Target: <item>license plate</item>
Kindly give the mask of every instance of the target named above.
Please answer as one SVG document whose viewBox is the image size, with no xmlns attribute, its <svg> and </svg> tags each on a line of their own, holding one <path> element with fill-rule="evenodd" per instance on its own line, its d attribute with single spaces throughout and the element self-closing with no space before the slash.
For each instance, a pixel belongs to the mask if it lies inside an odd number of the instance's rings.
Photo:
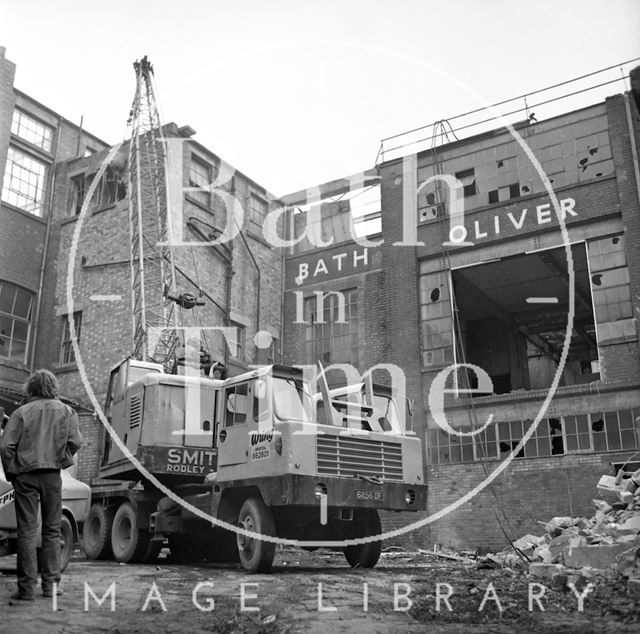
<svg viewBox="0 0 640 634">
<path fill-rule="evenodd" d="M 376 491 L 368 490 L 356 490 L 355 494 L 356 500 L 371 501 L 384 501 L 384 492 L 381 490 L 374 490 Z"/>
</svg>

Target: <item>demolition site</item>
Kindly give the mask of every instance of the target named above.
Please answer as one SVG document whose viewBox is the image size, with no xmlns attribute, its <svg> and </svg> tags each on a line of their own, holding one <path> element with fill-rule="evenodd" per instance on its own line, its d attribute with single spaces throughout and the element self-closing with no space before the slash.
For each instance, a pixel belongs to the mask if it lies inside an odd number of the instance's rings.
<svg viewBox="0 0 640 634">
<path fill-rule="evenodd" d="M 424 631 L 425 625 L 497 625 L 492 631 L 598 631 L 640 628 L 640 82 L 638 59 L 625 63 L 624 91 L 617 66 L 593 73 L 612 90 L 603 101 L 553 111 L 547 119 L 525 107 L 505 119 L 478 111 L 454 117 L 459 134 L 443 121 L 383 140 L 376 161 L 357 174 L 277 196 L 200 143 L 190 125 L 160 121 L 154 88 L 155 69 L 146 57 L 135 61 L 127 140 L 113 146 L 15 87 L 16 65 L 0 49 L 0 402 L 5 422 L 24 400 L 23 384 L 34 369 L 49 368 L 60 382 L 60 398 L 76 411 L 84 442 L 74 465 L 63 473 L 62 555 L 66 593 L 37 603 L 29 620 L 3 606 L 0 631 L 44 631 L 50 626 L 75 632 L 111 630 L 125 622 L 137 632 L 156 631 L 163 616 L 166 630 L 212 631 L 202 612 L 215 612 L 215 631 L 356 631 L 384 618 L 385 631 Z M 0 472 L 0 603 L 15 580 L 16 527 L 12 484 Z"/>
</svg>

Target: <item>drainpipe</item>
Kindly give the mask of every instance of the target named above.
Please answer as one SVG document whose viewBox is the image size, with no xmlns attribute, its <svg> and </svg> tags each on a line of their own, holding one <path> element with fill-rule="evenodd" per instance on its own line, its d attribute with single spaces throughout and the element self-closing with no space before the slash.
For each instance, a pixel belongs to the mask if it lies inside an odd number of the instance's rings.
<svg viewBox="0 0 640 634">
<path fill-rule="evenodd" d="M 56 167 L 58 163 L 57 158 L 63 118 L 60 116 L 54 151 L 54 157 L 51 166 L 51 176 L 49 186 L 48 207 L 48 215 L 45 233 L 45 237 L 39 275 L 39 281 L 34 323 L 32 342 L 33 342 L 30 353 L 29 373 L 32 373 L 35 369 L 36 350 L 38 342 L 39 328 L 39 323 L 41 311 L 45 272 L 53 213 L 54 187 Z"/>
<path fill-rule="evenodd" d="M 640 168 L 636 143 L 635 130 L 633 124 L 630 100 L 630 94 L 625 92 L 624 97 L 627 122 L 629 132 L 634 172 L 638 197 L 640 203 Z"/>
</svg>

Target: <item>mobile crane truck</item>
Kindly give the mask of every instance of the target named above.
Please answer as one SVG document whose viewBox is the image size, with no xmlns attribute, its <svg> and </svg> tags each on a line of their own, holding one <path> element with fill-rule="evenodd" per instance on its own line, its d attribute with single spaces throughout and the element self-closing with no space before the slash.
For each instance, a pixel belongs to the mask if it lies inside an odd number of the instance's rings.
<svg viewBox="0 0 640 634">
<path fill-rule="evenodd" d="M 329 391 L 323 377 L 321 398 L 311 394 L 300 369 L 280 365 L 266 366 L 222 381 L 205 378 L 165 374 L 160 366 L 127 359 L 113 370 L 105 412 L 119 436 L 144 467 L 188 503 L 212 517 L 255 534 L 307 542 L 334 542 L 382 534 L 378 510 L 413 511 L 426 509 L 421 441 L 402 429 L 396 403 L 390 394 L 376 390 L 361 400 Z M 167 538 L 174 560 L 238 561 L 250 572 L 265 572 L 271 569 L 276 543 L 219 527 L 163 495 L 141 476 L 120 450 L 107 443 L 101 477 L 130 478 L 130 482 L 93 488 L 93 506 L 85 526 L 84 545 L 88 558 L 104 557 L 111 550 L 117 561 L 153 561 Z M 374 567 L 381 553 L 381 540 L 340 547 L 351 567 Z M 192 413 L 185 406 L 185 395 L 190 386 L 199 396 L 199 421 L 189 420 Z"/>
</svg>

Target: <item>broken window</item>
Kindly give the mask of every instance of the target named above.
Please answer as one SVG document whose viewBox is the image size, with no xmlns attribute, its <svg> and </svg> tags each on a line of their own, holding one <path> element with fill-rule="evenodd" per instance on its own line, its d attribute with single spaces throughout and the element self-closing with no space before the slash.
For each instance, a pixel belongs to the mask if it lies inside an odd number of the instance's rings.
<svg viewBox="0 0 640 634">
<path fill-rule="evenodd" d="M 77 216 L 80 214 L 85 195 L 85 175 L 83 173 L 71 177 L 71 214 Z"/>
<path fill-rule="evenodd" d="M 634 425 L 635 418 L 640 414 L 640 410 L 626 409 L 545 418 L 541 419 L 528 441 L 515 455 L 515 459 L 546 457 L 576 453 L 631 450 L 640 448 L 640 440 L 637 436 Z M 445 464 L 508 458 L 534 423 L 531 419 L 523 420 L 507 420 L 494 423 L 481 432 L 465 437 L 450 434 L 438 427 L 427 429 L 428 458 L 431 464 Z M 475 427 L 468 425 L 458 429 L 459 432 L 471 432 Z"/>
<path fill-rule="evenodd" d="M 613 340 L 618 340 L 627 336 L 635 336 L 635 326 L 633 322 L 633 314 L 632 301 L 625 251 L 624 236 L 617 235 L 588 242 L 589 263 L 591 275 L 591 285 L 598 329 L 598 340 L 600 344 Z"/>
<path fill-rule="evenodd" d="M 420 276 L 420 298 L 422 363 L 424 367 L 440 366 L 452 363 L 454 359 L 453 348 L 453 329 L 448 274 L 441 271 Z"/>
<path fill-rule="evenodd" d="M 459 180 L 463 187 L 463 194 L 465 198 L 475 195 L 477 192 L 475 176 L 475 170 L 472 168 L 455 173 L 455 177 Z"/>
<path fill-rule="evenodd" d="M 519 182 L 515 182 L 503 187 L 488 191 L 488 203 L 490 204 L 510 200 L 521 196 Z"/>
<path fill-rule="evenodd" d="M 126 187 L 121 170 L 109 165 L 105 170 L 95 188 L 90 202 L 88 206 L 88 211 L 99 211 L 114 206 L 116 202 L 126 197 Z M 86 174 L 82 173 L 71 177 L 71 193 L 70 214 L 79 216 L 86 197 L 97 173 Z"/>
</svg>

